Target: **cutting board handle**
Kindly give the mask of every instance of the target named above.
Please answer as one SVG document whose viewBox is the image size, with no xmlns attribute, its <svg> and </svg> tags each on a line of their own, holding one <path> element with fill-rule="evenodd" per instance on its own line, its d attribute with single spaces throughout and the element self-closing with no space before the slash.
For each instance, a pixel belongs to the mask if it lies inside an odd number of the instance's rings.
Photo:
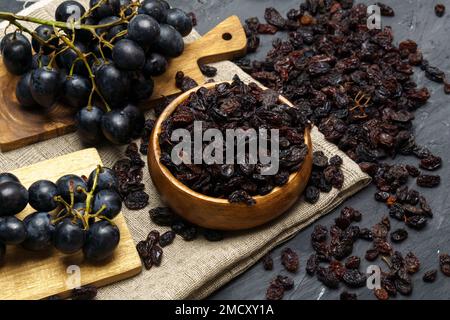
<svg viewBox="0 0 450 320">
<path fill-rule="evenodd" d="M 232 59 L 236 57 L 245 55 L 247 45 L 247 41 L 244 29 L 238 17 L 236 16 L 231 16 L 223 21 L 199 39 L 191 44 L 190 45 L 193 50 L 198 53 L 198 62 L 203 63 L 211 63 L 219 61 Z"/>
</svg>

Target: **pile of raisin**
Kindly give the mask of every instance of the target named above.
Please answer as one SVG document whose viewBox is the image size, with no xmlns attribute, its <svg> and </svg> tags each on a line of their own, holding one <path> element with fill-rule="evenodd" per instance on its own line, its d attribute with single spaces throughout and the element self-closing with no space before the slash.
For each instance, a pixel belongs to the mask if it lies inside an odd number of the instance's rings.
<svg viewBox="0 0 450 320">
<path fill-rule="evenodd" d="M 184 220 L 166 207 L 157 207 L 150 210 L 150 219 L 157 225 L 163 227 L 169 227 L 172 229 L 161 234 L 157 229 L 150 232 L 146 239 L 141 241 L 137 244 L 136 248 L 145 268 L 149 270 L 154 266 L 160 266 L 163 254 L 163 248 L 172 244 L 178 234 L 184 241 L 192 241 L 196 239 L 199 233 L 203 234 L 205 239 L 212 242 L 220 241 L 225 237 L 222 231 L 207 229 L 198 227 Z"/>
<path fill-rule="evenodd" d="M 226 198 L 232 203 L 244 203 L 250 206 L 255 203 L 253 196 L 269 194 L 275 187 L 284 185 L 288 182 L 290 174 L 299 170 L 308 152 L 308 147 L 304 142 L 304 130 L 310 125 L 298 107 L 291 107 L 279 102 L 279 94 L 272 90 L 264 90 L 254 83 L 246 84 L 236 76 L 231 83 L 220 83 L 210 89 L 202 88 L 193 93 L 163 122 L 159 140 L 161 148 L 160 162 L 166 166 L 177 179 L 193 190 L 213 197 Z M 275 174 L 265 174 L 265 170 L 269 168 L 271 164 L 263 164 L 259 157 L 253 162 L 249 161 L 253 156 L 249 154 L 249 147 L 245 151 L 245 163 L 238 162 L 238 151 L 234 155 L 234 164 L 195 164 L 194 158 L 195 152 L 191 152 L 191 163 L 174 164 L 171 156 L 175 143 L 171 140 L 172 132 L 180 128 L 188 130 L 193 138 L 194 121 L 201 119 L 204 130 L 213 128 L 221 131 L 223 137 L 227 137 L 226 131 L 230 129 L 253 130 L 258 133 L 260 128 L 273 129 L 279 130 L 279 171 Z M 333 185 L 341 186 L 343 178 L 342 174 L 337 165 L 329 168 L 328 174 L 324 173 Z M 178 87 L 187 89 L 195 85 L 180 72 L 177 77 Z M 267 134 L 267 147 L 272 140 Z M 210 144 L 204 142 L 203 150 Z M 224 149 L 223 160 L 227 155 Z M 260 146 L 265 144 L 258 140 Z"/>
<path fill-rule="evenodd" d="M 142 155 L 147 156 L 150 141 L 150 137 L 152 132 L 155 125 L 155 120 L 151 119 L 149 119 L 145 121 L 143 132 L 141 136 L 141 142 L 139 150 Z"/>
<path fill-rule="evenodd" d="M 258 35 L 280 31 L 287 32 L 287 39 L 276 38 L 264 61 L 251 61 L 247 57 L 236 61 L 241 68 L 266 86 L 281 93 L 297 106 L 305 116 L 315 124 L 328 140 L 334 143 L 352 159 L 363 166 L 380 164 L 383 159 L 399 154 L 414 155 L 421 159 L 420 166 L 427 170 L 436 170 L 440 165 L 441 159 L 417 144 L 413 132 L 414 111 L 426 103 L 430 95 L 426 88 L 418 88 L 412 77 L 414 70 L 413 66 L 419 66 L 431 81 L 446 83 L 444 73 L 424 59 L 415 41 L 405 40 L 395 46 L 391 27 L 387 26 L 381 29 L 370 30 L 366 27 L 368 7 L 364 4 L 353 4 L 353 1 L 335 2 L 312 0 L 301 4 L 299 8 L 290 9 L 285 18 L 274 8 L 266 8 L 265 15 L 267 24 L 263 24 L 256 18 L 248 18 L 245 25 L 250 52 L 257 49 Z M 418 186 L 433 187 L 440 183 L 438 176 L 426 175 L 418 177 Z M 383 16 L 395 16 L 393 8 L 377 2 Z M 315 202 L 318 191 L 309 189 L 308 197 Z"/>
<path fill-rule="evenodd" d="M 183 92 L 189 91 L 189 90 L 194 88 L 198 86 L 198 83 L 194 80 L 188 76 L 185 75 L 182 71 L 178 71 L 176 74 L 175 80 L 176 82 L 176 87 L 180 89 Z"/>
<path fill-rule="evenodd" d="M 277 277 L 272 280 L 266 292 L 266 299 L 269 300 L 280 300 L 284 297 L 284 292 L 293 289 L 294 285 L 294 283 L 293 279 L 287 276 L 278 275 Z"/>
<path fill-rule="evenodd" d="M 329 229 L 321 225 L 316 225 L 311 236 L 311 243 L 315 253 L 310 256 L 307 262 L 306 271 L 309 275 L 316 275 L 318 280 L 326 286 L 330 288 L 338 288 L 341 281 L 351 288 L 358 288 L 364 286 L 366 282 L 367 276 L 358 270 L 360 263 L 360 258 L 351 255 L 353 251 L 353 246 L 356 241 L 361 238 L 366 239 L 372 239 L 371 233 L 361 229 L 351 223 L 361 221 L 361 213 L 353 208 L 345 207 L 341 212 L 340 216 L 335 219 L 335 224 Z M 327 266 L 322 265 L 324 262 Z"/>
<path fill-rule="evenodd" d="M 177 215 L 173 211 L 166 207 L 157 207 L 150 210 L 150 218 L 156 225 L 166 227 L 170 227 L 172 233 L 166 237 L 174 238 L 178 234 L 184 241 L 191 241 L 196 239 L 199 233 L 203 235 L 206 240 L 213 242 L 217 241 L 221 241 L 224 237 L 223 231 L 207 229 L 196 226 L 188 222 Z M 173 240 L 172 238 L 168 243 L 162 246 L 170 244 Z"/>
<path fill-rule="evenodd" d="M 280 300 L 283 298 L 285 291 L 288 291 L 294 288 L 294 280 L 289 276 L 281 275 L 277 275 L 270 283 L 266 291 L 266 300 Z M 293 273 L 297 273 L 299 266 L 299 258 L 297 253 L 293 249 L 289 248 L 285 248 L 281 254 L 281 262 L 284 267 L 288 272 Z M 269 271 L 273 269 L 273 260 L 270 253 L 268 253 L 261 259 L 264 269 Z"/>
<path fill-rule="evenodd" d="M 445 93 L 450 93 L 450 84 L 447 80 L 444 72 L 425 59 L 417 44 L 412 40 L 404 40 L 395 46 L 392 29 L 386 26 L 379 30 L 370 30 L 366 27 L 368 6 L 350 1 L 329 1 L 309 0 L 290 10 L 284 18 L 275 8 L 267 8 L 264 16 L 266 23 L 260 22 L 258 18 L 247 18 L 245 27 L 248 41 L 249 53 L 258 49 L 260 34 L 287 33 L 287 37 L 273 39 L 273 47 L 262 61 L 255 61 L 245 58 L 235 61 L 241 68 L 266 86 L 281 93 L 297 106 L 305 117 L 317 126 L 328 141 L 334 143 L 372 177 L 376 187 L 375 200 L 386 204 L 390 218 L 404 222 L 407 227 L 418 230 L 423 229 L 433 214 L 426 198 L 408 184 L 413 178 L 419 188 L 433 188 L 440 185 L 441 179 L 434 171 L 442 167 L 443 160 L 427 148 L 417 143 L 414 133 L 414 112 L 426 103 L 430 96 L 428 88 L 419 88 L 412 77 L 415 71 L 423 72 L 426 78 L 438 83 L 443 83 Z M 358 287 L 366 276 L 356 270 L 361 258 L 351 256 L 354 242 L 361 238 L 371 243 L 364 258 L 370 261 L 381 259 L 388 264 L 389 271 L 383 273 L 382 287 L 373 292 L 380 301 L 399 294 L 409 295 L 412 290 L 412 275 L 419 270 L 420 262 L 412 252 L 403 257 L 393 246 L 408 239 L 408 231 L 404 227 L 390 231 L 390 221 L 387 216 L 370 229 L 351 225 L 356 221 L 350 217 L 354 209 L 346 207 L 330 229 L 317 225 L 312 236 L 312 245 L 315 252 L 308 260 L 306 271 L 330 287 L 335 288 L 342 282 L 348 287 Z M 305 193 L 305 199 L 313 204 L 318 201 L 320 193 L 331 189 L 331 177 L 340 173 L 333 168 L 327 170 L 327 160 L 322 153 L 315 153 L 313 172 Z M 395 155 L 413 156 L 418 165 L 404 165 L 395 162 Z M 442 273 L 449 274 L 450 259 L 443 253 L 439 260 Z M 394 10 L 385 4 L 377 3 L 383 16 L 395 16 Z M 430 282 L 436 280 L 437 270 L 429 270 L 423 274 L 423 281 Z M 435 9 L 437 16 L 443 16 L 445 6 L 437 5 Z M 356 299 L 356 295 L 344 291 L 341 299 Z"/>
<path fill-rule="evenodd" d="M 389 213 L 390 217 L 403 222 L 409 227 L 420 230 L 426 226 L 428 219 L 433 217 L 432 211 L 425 197 L 416 190 L 408 188 L 407 183 L 410 177 L 417 177 L 417 183 L 420 187 L 419 177 L 427 177 L 421 173 L 419 169 L 409 165 L 403 165 L 371 164 L 363 163 L 361 168 L 373 177 L 373 181 L 379 191 L 375 192 L 375 200 L 386 204 L 389 209 Z"/>
<path fill-rule="evenodd" d="M 413 289 L 413 281 L 412 276 L 420 271 L 420 260 L 413 252 L 409 252 L 404 256 L 394 248 L 394 243 L 407 239 L 407 232 L 403 229 L 391 230 L 391 223 L 388 217 L 384 217 L 370 229 L 361 228 L 351 223 L 361 221 L 361 213 L 353 208 L 346 207 L 341 211 L 341 215 L 335 219 L 335 223 L 329 229 L 321 225 L 316 225 L 311 236 L 311 243 L 315 253 L 309 257 L 306 267 L 306 273 L 312 276 L 316 275 L 318 280 L 331 289 L 337 289 L 342 282 L 347 288 L 359 288 L 365 286 L 368 275 L 359 270 L 362 258 L 352 255 L 354 243 L 359 239 L 368 241 L 371 245 L 366 252 L 364 259 L 370 262 L 380 259 L 386 264 L 387 270 L 381 270 L 381 287 L 374 289 L 374 296 L 380 300 L 386 300 L 399 294 L 409 296 Z M 446 254 L 440 254 L 440 260 L 441 272 L 450 277 L 450 257 Z M 424 282 L 434 282 L 437 276 L 437 270 L 428 270 L 421 275 Z M 341 300 L 356 300 L 356 294 L 345 291 L 341 295 Z"/>
<path fill-rule="evenodd" d="M 71 299 L 74 300 L 93 300 L 97 295 L 98 290 L 95 286 L 89 285 L 87 286 L 81 286 L 83 287 L 73 289 L 71 295 Z"/>
<path fill-rule="evenodd" d="M 306 201 L 312 204 L 316 203 L 319 199 L 321 192 L 327 193 L 331 191 L 333 187 L 337 189 L 341 189 L 344 182 L 344 175 L 341 168 L 343 161 L 341 157 L 337 155 L 334 156 L 329 159 L 322 151 L 317 151 L 313 153 L 313 167 L 310 180 L 309 181 L 304 194 Z"/>
<path fill-rule="evenodd" d="M 159 231 L 153 229 L 148 235 L 146 239 L 139 242 L 136 247 L 137 251 L 143 262 L 145 269 L 150 270 L 154 266 L 160 266 L 162 260 L 163 252 L 162 246 L 165 246 L 173 241 L 173 236 L 169 243 L 167 239 L 171 237 L 166 234 L 160 235 Z"/>
<path fill-rule="evenodd" d="M 142 182 L 143 178 L 143 168 L 145 167 L 145 163 L 142 159 L 137 144 L 132 142 L 127 148 L 125 152 L 126 158 L 117 161 L 114 166 L 113 169 L 119 181 L 119 192 L 127 208 L 131 210 L 139 210 L 145 208 L 149 202 L 149 197 L 145 190 L 145 186 Z"/>
</svg>

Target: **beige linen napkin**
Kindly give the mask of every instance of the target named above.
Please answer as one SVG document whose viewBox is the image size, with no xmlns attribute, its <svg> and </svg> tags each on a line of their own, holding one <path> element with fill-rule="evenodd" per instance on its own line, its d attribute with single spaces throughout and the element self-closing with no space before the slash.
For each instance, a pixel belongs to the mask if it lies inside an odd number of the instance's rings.
<svg viewBox="0 0 450 320">
<path fill-rule="evenodd" d="M 336 154 L 340 155 L 344 160 L 342 168 L 345 176 L 345 181 L 342 190 L 333 189 L 329 194 L 322 193 L 318 204 L 311 205 L 301 200 L 288 212 L 269 224 L 252 230 L 227 234 L 225 240 L 218 242 L 209 242 L 201 237 L 193 242 L 186 242 L 177 237 L 173 244 L 165 248 L 162 266 L 145 271 L 136 277 L 99 289 L 98 299 L 199 299 L 204 298 L 257 262 L 262 256 L 275 247 L 293 236 L 308 225 L 333 209 L 347 198 L 367 185 L 370 181 L 369 177 L 360 170 L 357 164 L 352 161 L 334 145 L 326 141 L 321 133 L 315 128 L 311 131 L 314 151 L 322 150 L 329 157 Z M 6 171 L 79 150 L 83 148 L 76 134 L 70 134 L 7 153 L 0 154 L 0 172 Z M 161 205 L 158 195 L 155 190 L 147 170 L 143 178 L 151 198 L 149 207 L 140 211 L 130 211 L 126 209 L 123 212 L 135 242 L 145 239 L 150 230 L 157 229 L 163 232 L 167 230 L 153 224 L 149 218 L 148 209 Z M 24 14 L 30 14 L 43 18 L 52 18 L 56 7 L 63 0 L 42 0 L 34 6 L 25 10 Z M 231 79 L 236 73 L 246 82 L 253 80 L 232 62 L 221 62 L 214 64 L 218 69 L 217 81 Z M 99 147 L 99 152 L 105 164 L 110 167 L 123 156 L 124 147 L 110 146 Z M 88 0 L 81 0 L 83 4 L 87 5 Z M 196 32 L 190 40 L 199 36 Z"/>
</svg>

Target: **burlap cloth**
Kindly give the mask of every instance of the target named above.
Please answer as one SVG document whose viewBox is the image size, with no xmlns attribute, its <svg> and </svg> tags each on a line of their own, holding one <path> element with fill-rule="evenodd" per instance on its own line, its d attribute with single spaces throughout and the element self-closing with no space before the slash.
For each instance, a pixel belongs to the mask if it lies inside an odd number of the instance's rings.
<svg viewBox="0 0 450 320">
<path fill-rule="evenodd" d="M 326 141 L 315 127 L 312 131 L 313 148 L 324 152 L 328 156 L 339 154 L 344 160 L 342 168 L 345 176 L 345 181 L 342 190 L 333 189 L 329 194 L 322 193 L 318 203 L 311 205 L 301 200 L 286 214 L 269 224 L 249 231 L 227 234 L 225 240 L 218 242 L 209 242 L 201 237 L 193 242 L 186 242 L 177 237 L 174 244 L 165 248 L 162 265 L 149 271 L 143 271 L 139 276 L 99 289 L 98 299 L 199 299 L 204 298 L 257 262 L 264 254 L 293 236 L 311 223 L 332 210 L 346 199 L 367 185 L 370 181 L 369 177 L 360 170 L 357 164 L 352 161 L 334 145 Z M 3 172 L 76 151 L 84 148 L 76 134 L 70 134 L 7 153 L 0 153 L 0 172 Z M 146 169 L 144 178 L 150 198 L 150 206 L 140 211 L 130 211 L 125 208 L 123 213 L 136 243 L 145 238 L 150 230 L 157 229 L 163 232 L 167 230 L 153 224 L 149 218 L 148 209 L 162 205 Z M 52 19 L 57 5 L 63 0 L 42 0 L 20 13 L 44 18 Z M 231 62 L 221 62 L 213 65 L 218 68 L 217 80 L 230 80 L 236 73 L 246 82 L 253 79 Z M 119 159 L 123 157 L 124 147 L 108 146 L 99 147 L 98 150 L 105 165 L 111 166 Z M 191 41 L 199 36 L 195 31 L 186 41 Z M 88 0 L 78 0 L 87 6 Z M 147 116 L 153 116 L 150 111 Z M 2 25 L 1 34 L 5 25 Z"/>
</svg>

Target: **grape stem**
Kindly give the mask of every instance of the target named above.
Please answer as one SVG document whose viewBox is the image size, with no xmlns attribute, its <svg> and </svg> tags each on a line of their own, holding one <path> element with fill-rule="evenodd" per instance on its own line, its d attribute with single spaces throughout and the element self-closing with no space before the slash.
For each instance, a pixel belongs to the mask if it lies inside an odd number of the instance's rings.
<svg viewBox="0 0 450 320">
<path fill-rule="evenodd" d="M 89 225 L 89 220 L 90 218 L 94 218 L 96 217 L 95 213 L 93 216 L 91 213 L 92 208 L 91 205 L 92 204 L 95 193 L 98 183 L 98 178 L 102 168 L 99 164 L 96 169 L 94 178 L 92 186 L 90 192 L 87 193 L 85 214 L 83 218 L 86 225 Z"/>
<path fill-rule="evenodd" d="M 85 230 L 89 230 L 89 220 L 93 218 L 96 219 L 96 218 L 108 221 L 114 225 L 114 223 L 110 219 L 100 214 L 108 208 L 105 204 L 95 213 L 91 215 L 92 208 L 92 204 L 94 200 L 95 192 L 97 188 L 98 182 L 98 177 L 102 170 L 102 166 L 98 165 L 96 169 L 93 183 L 91 188 L 89 192 L 83 188 L 79 187 L 75 191 L 73 185 L 74 185 L 73 181 L 70 181 L 70 188 L 69 186 L 71 200 L 70 204 L 66 201 L 60 196 L 53 197 L 55 201 L 60 203 L 66 208 L 66 213 L 63 215 L 54 219 L 52 222 L 56 223 L 70 216 L 74 217 L 74 220 L 78 219 L 82 221 Z M 86 194 L 86 206 L 84 210 L 84 215 L 77 211 L 73 209 L 74 205 L 74 191 L 78 192 L 82 192 Z"/>
<path fill-rule="evenodd" d="M 76 53 L 78 57 L 84 64 L 88 72 L 92 85 L 92 90 L 89 99 L 88 103 L 88 107 L 92 108 L 92 97 L 94 92 L 98 94 L 105 106 L 107 112 L 111 111 L 111 109 L 109 105 L 97 87 L 95 81 L 95 76 L 93 73 L 85 54 L 82 53 L 66 36 L 62 35 L 60 37 L 63 42 Z"/>
<path fill-rule="evenodd" d="M 30 16 L 25 16 L 19 15 L 9 12 L 0 12 L 0 19 L 8 21 L 14 25 L 18 21 L 23 21 L 28 22 L 55 27 L 63 29 L 71 29 L 67 22 L 63 22 L 51 20 L 47 20 L 34 17 Z M 121 18 L 119 20 L 104 24 L 96 25 L 85 25 L 83 24 L 77 25 L 77 29 L 86 30 L 95 33 L 96 29 L 112 27 L 124 23 Z M 21 25 L 22 30 L 28 33 L 35 33 L 31 31 L 26 31 L 24 27 Z"/>
</svg>

